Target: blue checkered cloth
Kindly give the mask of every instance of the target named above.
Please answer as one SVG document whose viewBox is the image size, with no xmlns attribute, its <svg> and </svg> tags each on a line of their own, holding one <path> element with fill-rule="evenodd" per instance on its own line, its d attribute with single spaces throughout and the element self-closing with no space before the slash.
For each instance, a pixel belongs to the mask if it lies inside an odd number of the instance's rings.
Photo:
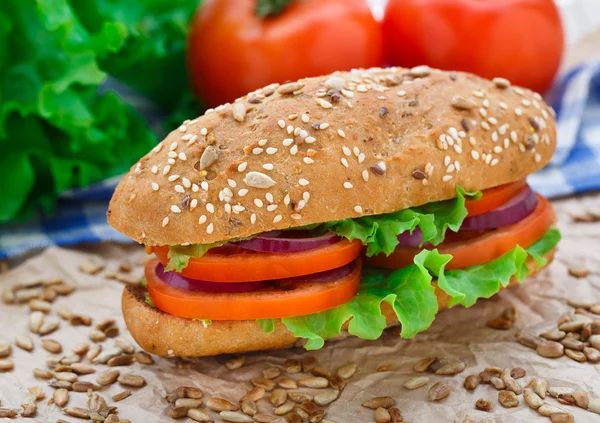
<svg viewBox="0 0 600 423">
<path fill-rule="evenodd" d="M 591 190 L 600 189 L 600 59 L 576 68 L 562 77 L 548 97 L 548 101 L 552 104 L 557 113 L 558 129 L 558 144 L 556 153 L 551 162 L 545 169 L 529 177 L 529 181 L 535 190 L 548 197 L 562 196 Z M 130 239 L 111 228 L 106 222 L 105 214 L 108 202 L 119 179 L 118 176 L 85 189 L 72 190 L 61 195 L 56 211 L 50 216 L 39 214 L 26 223 L 0 226 L 0 258 L 18 255 L 31 249 L 56 245 L 67 246 L 87 242 L 98 242 L 107 241 L 130 242 Z"/>
</svg>

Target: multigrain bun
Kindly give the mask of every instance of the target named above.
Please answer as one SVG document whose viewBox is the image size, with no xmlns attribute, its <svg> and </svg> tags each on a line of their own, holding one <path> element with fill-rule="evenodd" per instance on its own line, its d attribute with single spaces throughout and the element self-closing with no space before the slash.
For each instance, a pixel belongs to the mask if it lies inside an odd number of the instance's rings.
<svg viewBox="0 0 600 423">
<path fill-rule="evenodd" d="M 521 179 L 543 167 L 554 153 L 556 129 L 552 111 L 536 93 L 509 85 L 504 79 L 489 81 L 466 73 L 451 73 L 420 67 L 409 69 L 400 68 L 359 70 L 266 87 L 184 124 L 138 162 L 121 181 L 110 203 L 107 221 L 118 230 L 145 245 L 175 245 L 189 243 L 209 243 L 247 236 L 266 231 L 366 215 L 385 213 L 454 197 L 457 184 L 468 190 L 481 190 Z M 220 323 L 205 333 L 218 330 Z"/>
<path fill-rule="evenodd" d="M 140 286 L 127 286 L 123 293 L 122 300 L 122 311 L 128 329 L 137 343 L 146 351 L 161 356 L 195 357 L 283 348 L 294 346 L 297 340 L 280 320 L 276 320 L 274 331 L 266 334 L 254 320 L 232 321 L 214 321 L 208 325 L 201 321 L 183 318 L 168 314 L 146 304 L 144 298 L 144 289 Z M 386 317 L 388 326 L 398 325 L 395 313 L 387 303 L 382 303 L 382 312 Z M 444 311 L 448 306 L 449 296 L 435 285 L 439 309 Z M 532 272 L 537 272 L 534 261 L 530 258 L 526 264 Z M 554 256 L 554 249 L 545 256 L 549 264 Z M 513 286 L 518 283 L 514 277 L 508 286 Z"/>
</svg>

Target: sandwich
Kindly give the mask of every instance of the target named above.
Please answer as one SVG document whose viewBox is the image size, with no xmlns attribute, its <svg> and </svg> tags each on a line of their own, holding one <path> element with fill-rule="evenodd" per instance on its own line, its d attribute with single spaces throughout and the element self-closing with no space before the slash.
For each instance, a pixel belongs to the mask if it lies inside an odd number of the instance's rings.
<svg viewBox="0 0 600 423">
<path fill-rule="evenodd" d="M 327 339 L 350 335 L 377 340 L 387 327 L 398 325 L 400 337 L 408 339 L 427 329 L 441 310 L 456 306 L 468 307 L 539 271 L 551 261 L 560 236 L 551 204 L 527 185 L 526 177 L 544 166 L 554 153 L 556 132 L 554 112 L 539 95 L 499 77 L 491 81 L 467 73 L 447 72 L 420 66 L 412 69 L 396 68 L 356 70 L 268 86 L 186 121 L 138 162 L 120 182 L 110 202 L 107 218 L 110 225 L 139 243 L 152 255 L 145 267 L 145 282 L 123 290 L 122 311 L 128 328 L 139 346 L 156 355 L 194 357 L 299 346 L 318 350 Z"/>
</svg>

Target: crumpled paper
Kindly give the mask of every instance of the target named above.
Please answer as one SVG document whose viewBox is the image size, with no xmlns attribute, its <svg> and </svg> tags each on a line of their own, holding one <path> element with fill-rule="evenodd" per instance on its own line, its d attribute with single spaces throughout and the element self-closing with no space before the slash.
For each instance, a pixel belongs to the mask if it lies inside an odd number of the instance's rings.
<svg viewBox="0 0 600 423">
<path fill-rule="evenodd" d="M 472 393 L 463 388 L 464 378 L 488 366 L 525 368 L 528 376 L 518 381 L 523 385 L 534 376 L 545 377 L 552 386 L 564 386 L 587 391 L 594 397 L 600 396 L 599 365 L 578 363 L 568 358 L 546 359 L 514 341 L 514 333 L 521 328 L 536 334 L 556 327 L 556 319 L 574 310 L 565 303 L 568 298 L 580 297 L 600 299 L 600 223 L 574 223 L 571 216 L 590 209 L 600 213 L 600 194 L 554 202 L 563 236 L 559 251 L 550 267 L 520 286 L 502 292 L 491 300 L 482 300 L 469 310 L 459 307 L 440 313 L 430 330 L 411 340 L 403 340 L 389 332 L 376 342 L 351 338 L 330 342 L 320 351 L 306 352 L 301 348 L 247 354 L 245 367 L 231 371 L 224 366 L 227 357 L 203 358 L 188 368 L 178 368 L 176 359 L 155 358 L 155 364 L 148 366 L 137 364 L 119 368 L 122 374 L 131 372 L 142 375 L 147 381 L 147 387 L 133 390 L 133 395 L 118 404 L 120 418 L 128 418 L 134 423 L 169 422 L 165 393 L 183 385 L 196 386 L 204 391 L 205 397 L 220 396 L 236 402 L 251 388 L 250 378 L 262 377 L 262 369 L 271 366 L 282 366 L 285 359 L 300 359 L 307 354 L 314 356 L 322 367 L 331 370 L 352 361 L 358 363 L 358 371 L 350 380 L 341 397 L 328 408 L 326 418 L 339 423 L 374 422 L 374 411 L 361 407 L 361 403 L 375 396 L 392 396 L 408 422 L 461 422 L 466 414 L 478 422 L 493 415 L 497 423 L 550 422 L 527 407 L 521 395 L 518 408 L 505 409 L 498 403 L 496 390 L 489 385 L 481 385 Z M 69 249 L 51 248 L 0 276 L 0 289 L 34 278 L 61 277 L 78 288 L 70 297 L 59 297 L 53 305 L 52 317 L 60 305 L 68 305 L 73 312 L 90 315 L 96 321 L 105 318 L 116 318 L 122 336 L 129 338 L 120 311 L 120 300 L 123 284 L 103 277 L 104 271 L 93 277 L 78 270 L 78 265 L 94 252 L 106 260 L 106 270 L 113 272 L 124 259 L 134 264 L 144 257 L 144 251 L 138 246 L 101 245 L 84 248 Z M 79 421 L 65 415 L 55 406 L 45 405 L 53 390 L 45 381 L 33 378 L 32 369 L 45 367 L 46 351 L 42 349 L 39 336 L 33 334 L 35 350 L 29 353 L 13 346 L 14 371 L 0 374 L 0 398 L 3 407 L 19 407 L 29 387 L 37 385 L 44 388 L 48 398 L 38 405 L 38 415 L 33 421 L 50 422 L 62 418 L 68 421 Z M 429 355 L 464 361 L 467 366 L 465 371 L 453 377 L 428 375 L 431 380 L 427 386 L 411 391 L 402 386 L 406 380 L 417 375 L 412 369 L 415 362 Z M 8 305 L 0 303 L 0 340 L 13 343 L 16 335 L 29 332 L 27 305 Z M 73 327 L 62 320 L 60 330 L 48 336 L 61 342 L 67 354 L 78 343 L 87 341 L 91 328 L 83 326 Z M 519 317 L 515 328 L 505 331 L 490 329 L 484 323 L 512 305 L 518 309 Z M 448 398 L 436 403 L 426 401 L 428 388 L 439 379 L 451 384 L 452 392 Z M 600 416 L 578 408 L 561 405 L 551 398 L 546 401 L 574 413 L 577 422 L 600 422 Z M 590 276 L 578 279 L 568 275 L 569 265 L 591 269 Z M 493 405 L 490 413 L 474 409 L 475 400 L 487 398 Z M 99 392 L 112 404 L 110 397 L 126 388 L 115 384 Z M 68 406 L 85 406 L 86 394 L 72 393 Z M 273 413 L 266 397 L 258 403 L 260 412 Z M 393 371 L 375 372 L 381 364 L 393 364 Z M 95 381 L 96 375 L 81 376 L 80 380 Z M 133 274 L 141 276 L 142 266 L 134 266 Z M 112 346 L 113 340 L 109 339 L 102 344 L 107 348 Z M 107 366 L 99 365 L 97 369 L 105 370 Z"/>
</svg>

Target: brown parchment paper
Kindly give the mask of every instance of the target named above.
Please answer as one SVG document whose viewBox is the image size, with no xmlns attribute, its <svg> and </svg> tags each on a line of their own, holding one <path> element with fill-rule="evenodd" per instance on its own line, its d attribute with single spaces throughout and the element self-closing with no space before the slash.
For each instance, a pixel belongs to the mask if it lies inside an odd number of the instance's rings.
<svg viewBox="0 0 600 423">
<path fill-rule="evenodd" d="M 600 223 L 573 223 L 570 216 L 586 209 L 600 211 L 600 194 L 554 202 L 564 237 L 555 260 L 550 267 L 523 285 L 502 292 L 493 299 L 481 301 L 468 310 L 460 307 L 440 313 L 430 330 L 409 341 L 387 334 L 378 341 L 369 342 L 353 338 L 327 343 L 322 350 L 308 353 L 301 349 L 296 349 L 247 354 L 246 366 L 233 372 L 223 365 L 226 358 L 204 358 L 187 369 L 178 368 L 174 359 L 156 358 L 153 366 L 134 365 L 121 368 L 122 373 L 134 372 L 146 378 L 148 385 L 118 404 L 119 416 L 135 423 L 172 421 L 167 414 L 166 392 L 182 385 L 197 386 L 205 392 L 205 397 L 222 396 L 235 402 L 251 388 L 249 379 L 260 376 L 267 366 L 281 366 L 286 359 L 314 355 L 322 367 L 332 370 L 350 361 L 358 362 L 358 370 L 339 399 L 329 407 L 326 418 L 339 423 L 374 421 L 373 411 L 360 407 L 361 403 L 374 396 L 392 396 L 408 422 L 461 422 L 466 414 L 479 421 L 492 415 L 498 423 L 550 421 L 528 408 L 520 397 L 521 405 L 513 409 L 503 409 L 497 401 L 497 391 L 489 385 L 480 385 L 475 392 L 467 392 L 462 386 L 465 377 L 488 366 L 525 368 L 529 376 L 518 381 L 523 385 L 533 376 L 545 377 L 552 386 L 565 386 L 588 391 L 595 397 L 600 396 L 600 366 L 587 363 L 576 363 L 568 358 L 546 359 L 513 341 L 515 332 L 520 328 L 536 333 L 555 327 L 557 318 L 574 310 L 565 303 L 567 298 L 580 297 L 600 299 Z M 0 290 L 20 281 L 38 278 L 61 277 L 78 288 L 70 297 L 59 297 L 53 306 L 52 317 L 60 305 L 67 304 L 73 312 L 90 315 L 97 321 L 103 318 L 115 318 L 123 336 L 129 337 L 120 314 L 121 283 L 106 279 L 102 274 L 91 276 L 80 272 L 77 266 L 93 252 L 106 260 L 108 270 L 114 270 L 123 259 L 135 263 L 146 255 L 138 246 L 102 245 L 88 248 L 67 249 L 51 248 L 0 276 Z M 32 385 L 43 386 L 48 399 L 54 390 L 44 381 L 35 379 L 32 374 L 33 367 L 45 368 L 46 351 L 42 349 L 39 336 L 34 335 L 35 351 L 29 353 L 14 347 L 12 357 L 16 370 L 0 374 L 0 399 L 4 407 L 18 407 Z M 427 386 L 410 392 L 402 385 L 407 379 L 416 375 L 411 369 L 416 361 L 429 355 L 465 361 L 468 369 L 453 377 L 431 376 L 430 386 L 439 379 L 448 382 L 454 390 L 449 397 L 437 404 L 426 401 Z M 0 304 L 0 341 L 14 342 L 15 335 L 28 332 L 28 306 Z M 86 342 L 90 329 L 84 326 L 74 327 L 61 320 L 61 328 L 49 337 L 61 341 L 67 354 L 77 343 Z M 521 313 L 515 328 L 505 332 L 487 328 L 485 322 L 513 304 Z M 64 415 L 56 406 L 47 406 L 44 401 L 39 403 L 37 417 L 29 421 L 52 422 L 60 418 L 73 422 L 78 420 Z M 577 422 L 599 422 L 600 416 L 577 408 L 559 405 L 554 399 L 547 399 L 549 403 L 563 407 L 575 415 Z M 568 275 L 568 266 L 582 266 L 591 270 L 589 277 L 578 279 Z M 487 398 L 494 405 L 490 413 L 474 410 L 474 403 L 479 398 Z M 85 406 L 86 394 L 72 392 L 69 406 Z M 124 389 L 117 384 L 99 392 L 111 403 L 110 397 Z M 258 403 L 260 411 L 273 414 L 266 398 Z M 395 370 L 377 373 L 380 364 L 392 364 Z M 95 375 L 87 375 L 79 379 L 95 381 Z M 102 344 L 110 348 L 114 341 L 109 339 Z M 138 264 L 133 271 L 141 275 L 142 268 Z"/>
</svg>

